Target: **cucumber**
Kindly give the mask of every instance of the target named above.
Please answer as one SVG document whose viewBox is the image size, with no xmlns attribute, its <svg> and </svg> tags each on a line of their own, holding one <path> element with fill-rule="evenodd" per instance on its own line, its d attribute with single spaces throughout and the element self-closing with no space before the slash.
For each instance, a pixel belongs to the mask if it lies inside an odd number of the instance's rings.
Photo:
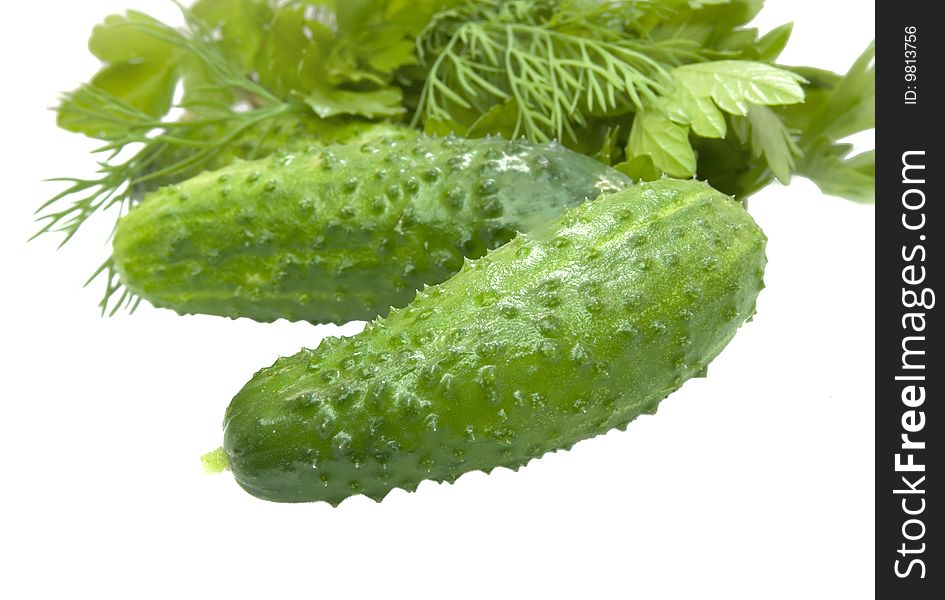
<svg viewBox="0 0 945 600">
<path fill-rule="evenodd" d="M 441 282 L 459 269 L 464 257 L 477 257 L 509 240 L 518 230 L 527 230 L 560 214 L 563 208 L 629 184 L 630 180 L 615 170 L 554 143 L 538 145 L 523 140 L 434 138 L 427 137 L 311 148 L 311 152 L 283 153 L 261 160 L 234 164 L 151 194 L 120 221 L 113 243 L 113 262 L 125 287 L 155 305 L 186 313 L 200 313 L 269 321 L 282 318 L 320 323 L 370 319 L 409 302 L 422 285 Z"/>
<path fill-rule="evenodd" d="M 279 502 L 326 501 L 334 505 L 357 493 L 379 501 L 395 487 L 413 491 L 421 480 L 452 481 L 464 472 L 505 467 L 517 469 L 531 459 L 627 424 L 639 415 L 655 413 L 658 403 L 690 377 L 705 375 L 706 367 L 754 312 L 756 298 L 763 285 L 765 236 L 740 204 L 700 182 L 666 179 L 640 184 L 570 210 L 533 234 L 523 234 L 477 261 L 469 261 L 448 282 L 423 290 L 411 304 L 369 324 L 360 334 L 346 338 L 327 338 L 314 350 L 305 350 L 259 371 L 233 399 L 226 413 L 223 452 L 238 483 L 256 497 Z"/>
</svg>

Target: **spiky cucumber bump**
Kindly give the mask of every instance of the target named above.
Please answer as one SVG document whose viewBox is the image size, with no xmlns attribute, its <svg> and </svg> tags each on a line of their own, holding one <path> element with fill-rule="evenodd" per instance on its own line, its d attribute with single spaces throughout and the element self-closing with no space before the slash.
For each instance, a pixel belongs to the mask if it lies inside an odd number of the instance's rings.
<svg viewBox="0 0 945 600">
<path fill-rule="evenodd" d="M 282 318 L 320 323 L 366 320 L 408 303 L 423 284 L 440 283 L 460 268 L 464 257 L 477 257 L 511 239 L 518 230 L 528 230 L 559 215 L 563 208 L 629 184 L 629 179 L 616 171 L 554 143 L 538 145 L 523 140 L 510 142 L 499 138 L 472 140 L 422 137 L 412 139 L 312 148 L 310 152 L 284 153 L 257 161 L 239 163 L 156 192 L 121 220 L 113 244 L 113 259 L 123 284 L 132 292 L 156 305 L 185 313 L 202 313 L 269 321 Z"/>
<path fill-rule="evenodd" d="M 348 338 L 327 338 L 314 350 L 305 350 L 258 372 L 233 400 L 226 413 L 224 443 L 227 461 L 240 485 L 257 497 L 280 502 L 323 501 L 335 504 L 356 493 L 380 500 L 395 487 L 413 491 L 421 480 L 452 481 L 465 472 L 502 466 L 516 469 L 534 458 L 626 424 L 641 414 L 653 414 L 659 402 L 689 378 L 700 375 L 754 311 L 756 298 L 763 285 L 765 236 L 739 203 L 699 182 L 667 180 L 627 188 L 572 210 L 532 235 L 523 234 L 478 261 L 470 261 L 447 282 L 423 291 L 410 305 L 368 325 L 362 333 Z"/>
</svg>

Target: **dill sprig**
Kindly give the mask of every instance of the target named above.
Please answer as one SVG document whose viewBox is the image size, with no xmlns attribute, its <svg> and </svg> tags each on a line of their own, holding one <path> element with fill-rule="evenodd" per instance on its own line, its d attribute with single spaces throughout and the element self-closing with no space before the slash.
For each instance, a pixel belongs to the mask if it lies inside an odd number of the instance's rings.
<svg viewBox="0 0 945 600">
<path fill-rule="evenodd" d="M 510 104 L 515 113 L 514 134 L 537 140 L 576 138 L 578 130 L 596 116 L 641 110 L 671 89 L 670 69 L 697 54 L 694 46 L 683 40 L 652 41 L 632 30 L 640 3 L 569 2 L 560 0 L 496 2 L 479 2 L 442 13 L 419 38 L 418 54 L 430 66 L 413 123 L 434 121 L 457 125 L 485 115 L 495 107 Z"/>
<path fill-rule="evenodd" d="M 246 130 L 290 110 L 290 105 L 283 103 L 243 112 L 233 112 L 215 117 L 204 117 L 181 121 L 163 121 L 155 119 L 124 103 L 119 99 L 93 86 L 87 86 L 75 93 L 92 100 L 100 109 L 86 111 L 89 119 L 98 122 L 118 122 L 127 126 L 127 132 L 93 151 L 107 156 L 99 164 L 99 176 L 94 178 L 53 178 L 49 181 L 67 182 L 71 184 L 39 207 L 38 220 L 46 222 L 33 237 L 52 231 L 65 233 L 62 245 L 70 240 L 86 220 L 94 214 L 117 205 L 124 211 L 129 208 L 139 188 L 150 182 L 193 170 L 206 163 L 221 149 Z M 220 137 L 204 140 L 188 133 L 228 124 Z M 163 166 L 160 159 L 180 147 L 191 149 L 184 158 Z M 116 161 L 122 150 L 135 144 L 142 145 L 129 159 Z M 61 201 L 68 198 L 71 203 L 59 209 Z M 125 116 L 125 120 L 115 119 L 115 114 Z M 80 108 L 73 112 L 83 113 Z"/>
</svg>

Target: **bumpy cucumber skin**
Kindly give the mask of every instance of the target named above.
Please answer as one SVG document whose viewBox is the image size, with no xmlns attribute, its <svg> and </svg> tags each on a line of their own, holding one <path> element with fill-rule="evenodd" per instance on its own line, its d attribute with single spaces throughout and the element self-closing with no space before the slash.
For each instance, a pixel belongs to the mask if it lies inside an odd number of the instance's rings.
<svg viewBox="0 0 945 600">
<path fill-rule="evenodd" d="M 538 145 L 522 140 L 425 138 L 342 145 L 236 164 L 154 193 L 121 220 L 113 244 L 114 263 L 125 287 L 155 305 L 186 313 L 201 313 L 268 321 L 282 318 L 320 323 L 370 319 L 387 313 L 390 307 L 406 305 L 422 285 L 442 282 L 460 268 L 464 257 L 477 257 L 511 239 L 517 231 L 530 229 L 559 215 L 564 208 L 630 184 L 630 180 L 615 170 L 554 143 Z"/>
<path fill-rule="evenodd" d="M 224 452 L 238 483 L 256 497 L 281 502 L 326 501 L 334 505 L 357 493 L 379 500 L 395 487 L 413 491 L 421 480 L 452 481 L 465 472 L 502 466 L 517 469 L 531 459 L 627 424 L 641 414 L 652 414 L 661 400 L 690 378 L 700 375 L 754 311 L 763 276 L 766 238 L 740 204 L 699 182 L 668 180 L 634 186 L 573 209 L 533 235 L 523 234 L 478 261 L 468 261 L 459 273 L 441 285 L 426 289 L 407 307 L 369 324 L 361 334 L 346 338 L 326 338 L 316 350 L 305 350 L 258 372 L 231 402 L 225 417 Z"/>
<path fill-rule="evenodd" d="M 404 125 L 353 120 L 345 121 L 319 118 L 290 112 L 241 131 L 232 140 L 225 144 L 205 163 L 191 169 L 177 170 L 171 176 L 149 177 L 137 186 L 136 192 L 138 196 L 165 186 L 175 184 L 207 171 L 220 169 L 240 160 L 252 160 L 266 157 L 278 151 L 302 151 L 313 145 L 327 145 L 345 143 L 363 143 L 383 138 L 404 139 L 416 136 L 416 131 Z M 155 172 L 191 158 L 200 147 L 176 147 L 160 157 L 151 170 Z M 208 126 L 191 134 L 195 142 L 217 142 L 232 133 L 221 126 Z"/>
</svg>

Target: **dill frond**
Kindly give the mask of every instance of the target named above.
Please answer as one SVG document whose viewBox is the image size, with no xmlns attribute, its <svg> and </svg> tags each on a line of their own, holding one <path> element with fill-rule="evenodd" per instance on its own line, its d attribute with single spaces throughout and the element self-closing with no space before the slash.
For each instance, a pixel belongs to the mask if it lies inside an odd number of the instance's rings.
<svg viewBox="0 0 945 600">
<path fill-rule="evenodd" d="M 576 131 L 587 124 L 589 117 L 636 112 L 666 93 L 671 86 L 670 70 L 694 52 L 684 41 L 652 41 L 632 31 L 636 9 L 645 2 L 608 3 L 548 0 L 478 3 L 442 13 L 420 38 L 419 56 L 430 67 L 413 122 L 439 121 L 451 124 L 463 123 L 469 111 L 482 115 L 497 105 L 511 102 L 516 112 L 515 134 L 539 141 L 576 137 Z"/>
</svg>

